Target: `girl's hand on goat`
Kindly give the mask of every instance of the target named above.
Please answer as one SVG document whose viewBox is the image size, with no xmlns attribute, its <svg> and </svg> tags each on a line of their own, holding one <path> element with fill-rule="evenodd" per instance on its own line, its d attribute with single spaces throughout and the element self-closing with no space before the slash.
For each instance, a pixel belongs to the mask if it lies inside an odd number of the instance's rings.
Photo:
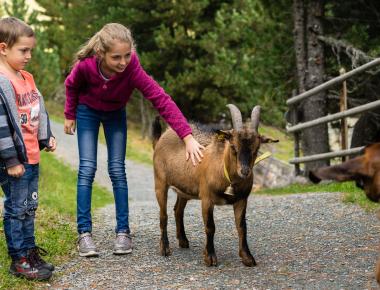
<svg viewBox="0 0 380 290">
<path fill-rule="evenodd" d="M 21 164 L 17 164 L 19 165 L 12 166 L 8 168 L 7 169 L 7 174 L 10 176 L 18 178 L 22 176 L 24 174 L 25 170 L 24 166 Z"/>
<path fill-rule="evenodd" d="M 197 162 L 200 163 L 202 158 L 203 158 L 203 154 L 201 150 L 203 150 L 206 148 L 205 147 L 198 143 L 191 134 L 189 134 L 183 139 L 185 143 L 186 149 L 186 160 L 189 160 L 190 157 L 194 166 L 198 165 L 197 164 Z"/>
<path fill-rule="evenodd" d="M 76 127 L 76 121 L 74 120 L 65 119 L 64 124 L 64 131 L 66 134 L 73 135 L 75 131 Z"/>
<path fill-rule="evenodd" d="M 50 137 L 49 142 L 48 148 L 47 146 L 45 149 L 45 151 L 50 152 L 56 151 L 55 150 L 57 145 L 56 141 L 54 137 Z"/>
</svg>

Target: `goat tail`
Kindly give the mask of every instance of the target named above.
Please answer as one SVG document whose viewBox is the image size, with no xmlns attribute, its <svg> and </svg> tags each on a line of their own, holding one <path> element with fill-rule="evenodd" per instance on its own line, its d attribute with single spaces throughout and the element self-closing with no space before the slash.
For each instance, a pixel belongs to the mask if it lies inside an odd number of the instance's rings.
<svg viewBox="0 0 380 290">
<path fill-rule="evenodd" d="M 152 124 L 152 142 L 153 148 L 154 150 L 155 146 L 159 139 L 162 133 L 162 127 L 160 122 L 160 118 L 161 117 L 157 116 L 156 117 Z"/>
</svg>

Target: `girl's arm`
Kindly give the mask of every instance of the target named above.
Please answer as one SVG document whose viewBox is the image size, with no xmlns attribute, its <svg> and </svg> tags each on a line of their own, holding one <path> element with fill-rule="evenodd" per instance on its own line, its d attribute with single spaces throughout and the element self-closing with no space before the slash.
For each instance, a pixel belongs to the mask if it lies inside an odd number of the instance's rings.
<svg viewBox="0 0 380 290">
<path fill-rule="evenodd" d="M 136 54 L 134 54 L 130 63 L 133 67 L 131 79 L 134 86 L 142 93 L 144 97 L 150 101 L 164 119 L 185 143 L 186 147 L 186 160 L 191 159 L 193 165 L 196 165 L 196 161 L 200 162 L 200 161 L 203 156 L 201 150 L 205 148 L 197 142 L 191 135 L 192 131 L 186 119 L 173 100 L 154 79 L 147 74 L 141 66 Z"/>
<path fill-rule="evenodd" d="M 143 95 L 147 99 L 151 102 L 158 112 L 177 134 L 182 139 L 186 136 L 192 133 L 192 131 L 187 121 L 177 106 L 172 99 L 154 79 L 147 74 L 141 66 L 136 54 L 133 54 L 130 64 L 128 64 L 132 66 L 131 71 L 130 80 L 133 87 L 138 89 Z"/>
</svg>

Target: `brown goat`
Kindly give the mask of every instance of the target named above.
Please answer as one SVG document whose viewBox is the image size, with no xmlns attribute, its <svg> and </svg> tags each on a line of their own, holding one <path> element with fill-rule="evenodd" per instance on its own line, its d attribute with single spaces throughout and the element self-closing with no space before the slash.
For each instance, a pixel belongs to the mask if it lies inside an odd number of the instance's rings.
<svg viewBox="0 0 380 290">
<path fill-rule="evenodd" d="M 177 200 L 174 208 L 178 241 L 181 248 L 189 248 L 189 243 L 185 233 L 183 218 L 185 207 L 189 199 L 201 199 L 202 213 L 207 238 L 204 253 L 204 260 L 207 266 L 217 266 L 217 260 L 214 247 L 215 226 L 213 217 L 214 205 L 233 204 L 236 225 L 239 236 L 239 254 L 245 266 L 255 266 L 256 262 L 250 252 L 247 242 L 246 216 L 247 200 L 253 186 L 253 176 L 252 169 L 261 143 L 279 142 L 260 135 L 258 131 L 260 112 L 260 107 L 256 106 L 252 111 L 250 123 L 243 124 L 241 114 L 237 107 L 230 104 L 229 108 L 232 116 L 233 129 L 226 131 L 219 130 L 215 133 L 202 131 L 192 125 L 194 137 L 205 147 L 203 160 L 197 166 L 193 166 L 191 162 L 185 160 L 185 148 L 184 143 L 170 128 L 161 136 L 161 126 L 156 122 L 153 128 L 155 190 L 160 209 L 160 220 L 161 236 L 160 247 L 161 255 L 166 256 L 171 255 L 167 233 L 167 196 L 168 188 L 172 187 L 177 194 Z"/>
<path fill-rule="evenodd" d="M 375 143 L 365 147 L 364 154 L 349 160 L 339 165 L 319 168 L 309 173 L 309 177 L 312 182 L 317 183 L 325 179 L 335 180 L 340 182 L 347 181 L 356 181 L 356 185 L 364 190 L 369 199 L 375 202 L 379 202 L 380 198 L 380 143 Z M 380 259 L 379 259 L 376 266 L 375 275 L 377 282 L 380 283 Z"/>
<path fill-rule="evenodd" d="M 341 182 L 346 181 L 356 181 L 357 186 L 363 189 L 370 200 L 378 203 L 380 199 L 380 143 L 376 143 L 367 146 L 364 151 L 364 154 L 355 158 L 349 160 L 341 164 L 327 167 L 323 167 L 310 172 L 309 177 L 312 182 L 317 183 L 324 179 L 336 180 Z"/>
</svg>

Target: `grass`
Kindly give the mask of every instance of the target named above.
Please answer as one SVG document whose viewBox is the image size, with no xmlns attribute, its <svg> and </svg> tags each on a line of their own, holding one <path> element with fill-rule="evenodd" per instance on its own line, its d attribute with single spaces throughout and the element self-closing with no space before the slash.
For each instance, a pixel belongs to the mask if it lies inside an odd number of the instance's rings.
<svg viewBox="0 0 380 290">
<path fill-rule="evenodd" d="M 283 131 L 277 128 L 265 125 L 260 125 L 259 129 L 259 133 L 266 136 L 274 139 L 278 139 L 279 141 L 278 143 L 268 144 L 263 144 L 261 150 L 264 151 L 268 148 L 273 152 L 273 156 L 278 159 L 283 160 L 281 161 L 288 162 L 292 158 L 293 154 L 293 139 L 287 134 Z"/>
<path fill-rule="evenodd" d="M 69 259 L 75 252 L 76 230 L 75 216 L 76 204 L 76 172 L 64 165 L 56 159 L 50 153 L 42 153 L 39 189 L 39 207 L 37 211 L 36 222 L 36 236 L 37 244 L 48 251 L 49 255 L 45 258 L 54 264 L 58 265 Z M 0 224 L 0 289 L 34 289 L 38 287 L 44 287 L 45 283 L 39 282 L 33 282 L 13 277 L 8 274 L 8 268 L 10 264 L 10 259 L 8 258 L 2 223 L 1 219 Z M 93 209 L 99 208 L 113 201 L 112 195 L 106 190 L 94 184 L 92 204 Z"/>
<path fill-rule="evenodd" d="M 49 118 L 57 122 L 62 123 L 64 122 L 64 116 L 63 112 L 64 110 L 63 105 L 59 103 L 52 100 L 45 100 L 45 105 L 47 109 L 49 114 Z"/>
<path fill-rule="evenodd" d="M 339 192 L 343 194 L 342 201 L 348 203 L 357 204 L 367 211 L 372 211 L 380 208 L 380 204 L 373 202 L 368 199 L 363 191 L 356 187 L 354 182 L 346 182 L 340 183 L 332 182 L 330 183 L 324 183 L 316 185 L 312 184 L 295 184 L 285 187 L 269 189 L 263 189 L 254 193 L 255 194 L 280 195 L 301 193 L 322 192 Z"/>
</svg>

